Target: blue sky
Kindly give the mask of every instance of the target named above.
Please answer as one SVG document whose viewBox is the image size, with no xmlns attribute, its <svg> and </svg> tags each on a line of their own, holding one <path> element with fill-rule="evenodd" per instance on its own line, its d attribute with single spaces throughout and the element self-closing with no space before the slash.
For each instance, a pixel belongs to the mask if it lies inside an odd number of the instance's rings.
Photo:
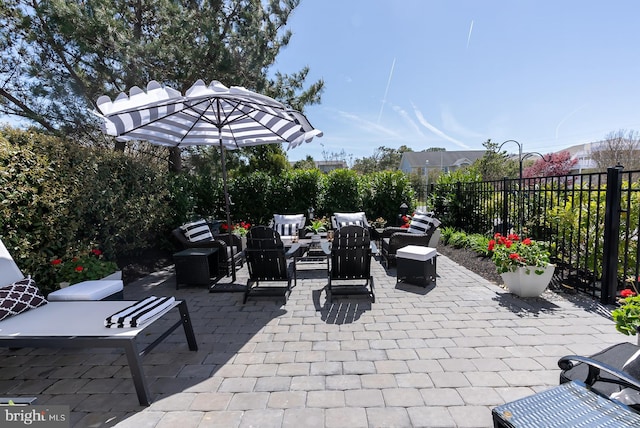
<svg viewBox="0 0 640 428">
<path fill-rule="evenodd" d="M 309 83 L 323 77 L 325 86 L 321 105 L 306 107 L 305 113 L 313 125 L 324 132 L 324 136 L 287 152 L 290 160 L 304 159 L 308 155 L 323 161 L 323 153 L 345 153 L 353 159 L 372 156 L 378 146 L 396 148 L 405 145 L 417 151 L 433 147 L 443 147 L 447 150 L 483 150 L 482 143 L 490 138 L 496 142 L 514 139 L 521 143 L 524 151 L 548 153 L 574 145 L 597 141 L 620 129 L 640 131 L 640 26 L 636 23 L 640 12 L 640 2 L 633 0 L 596 1 L 506 0 L 394 0 L 303 0 L 288 23 L 294 37 L 279 56 L 273 69 L 291 74 L 307 64 L 310 68 Z M 517 152 L 518 146 L 510 142 L 503 147 L 510 152 Z"/>
</svg>

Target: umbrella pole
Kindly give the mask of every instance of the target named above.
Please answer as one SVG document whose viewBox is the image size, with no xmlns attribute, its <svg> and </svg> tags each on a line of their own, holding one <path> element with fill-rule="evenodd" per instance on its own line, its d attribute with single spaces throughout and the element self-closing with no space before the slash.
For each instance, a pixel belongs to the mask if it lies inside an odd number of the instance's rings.
<svg viewBox="0 0 640 428">
<path fill-rule="evenodd" d="M 221 162 L 223 179 L 224 197 L 225 199 L 226 217 L 228 228 L 229 241 L 228 240 L 231 251 L 232 282 L 236 282 L 236 269 L 234 256 L 233 252 L 231 248 L 233 243 L 232 230 L 231 220 L 230 213 L 230 200 L 228 191 L 227 178 L 225 155 L 225 149 L 222 142 L 221 130 L 219 127 L 219 140 L 221 155 Z M 238 247 L 237 251 L 241 250 Z"/>
</svg>

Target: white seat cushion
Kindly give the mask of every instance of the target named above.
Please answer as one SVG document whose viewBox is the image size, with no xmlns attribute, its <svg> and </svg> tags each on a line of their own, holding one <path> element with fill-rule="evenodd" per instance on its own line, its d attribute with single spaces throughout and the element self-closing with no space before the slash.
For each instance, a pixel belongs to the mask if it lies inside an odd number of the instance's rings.
<svg viewBox="0 0 640 428">
<path fill-rule="evenodd" d="M 397 258 L 401 258 L 420 261 L 426 261 L 436 256 L 438 251 L 434 248 L 420 246 L 410 245 L 397 250 L 396 254 Z"/>
<path fill-rule="evenodd" d="M 73 285 L 53 292 L 48 295 L 48 300 L 53 301 L 96 301 L 101 300 L 111 295 L 123 291 L 123 284 L 122 280 L 91 280 L 81 282 Z"/>
</svg>

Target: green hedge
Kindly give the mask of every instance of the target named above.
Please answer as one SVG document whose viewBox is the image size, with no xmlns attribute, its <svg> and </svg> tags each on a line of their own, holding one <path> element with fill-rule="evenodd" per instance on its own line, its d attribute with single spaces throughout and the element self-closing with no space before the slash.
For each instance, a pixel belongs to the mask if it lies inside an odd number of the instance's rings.
<svg viewBox="0 0 640 428">
<path fill-rule="evenodd" d="M 109 150 L 80 147 L 75 143 L 37 133 L 5 129 L 0 136 L 0 223 L 3 241 L 24 273 L 32 275 L 46 291 L 55 288 L 54 270 L 50 263 L 55 258 L 71 257 L 90 248 L 99 248 L 107 259 L 114 260 L 117 255 L 126 255 L 138 249 L 157 245 L 167 234 L 167 224 L 172 212 L 167 209 L 170 199 L 167 174 L 148 160 L 140 160 Z"/>
<path fill-rule="evenodd" d="M 151 148 L 148 154 L 137 152 L 133 155 L 106 149 L 82 147 L 77 143 L 35 132 L 5 128 L 0 131 L 0 236 L 24 273 L 32 275 L 47 292 L 57 286 L 51 261 L 57 258 L 68 258 L 92 248 L 99 248 L 107 260 L 134 254 L 138 249 L 169 246 L 168 237 L 172 228 L 198 217 L 225 219 L 225 210 L 222 181 L 214 169 L 193 167 L 187 173 L 175 174 L 167 172 L 164 148 Z M 268 224 L 274 213 L 306 213 L 312 206 L 316 217 L 328 216 L 335 212 L 365 211 L 370 221 L 383 216 L 390 225 L 395 224 L 400 204 L 407 203 L 412 211 L 415 206 L 415 195 L 406 176 L 400 172 L 382 172 L 361 176 L 350 170 L 336 170 L 327 174 L 313 170 L 290 170 L 276 176 L 260 172 L 229 178 L 232 222 L 247 221 L 253 224 Z"/>
</svg>

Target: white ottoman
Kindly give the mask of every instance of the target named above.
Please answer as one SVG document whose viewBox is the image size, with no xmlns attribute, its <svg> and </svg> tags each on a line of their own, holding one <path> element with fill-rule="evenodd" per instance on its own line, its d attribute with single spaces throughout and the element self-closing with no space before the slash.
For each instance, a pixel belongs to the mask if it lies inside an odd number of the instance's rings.
<svg viewBox="0 0 640 428">
<path fill-rule="evenodd" d="M 396 256 L 397 258 L 397 281 L 402 281 L 419 285 L 427 286 L 431 282 L 435 283 L 436 279 L 436 263 L 437 249 L 429 247 L 409 245 L 397 250 Z"/>
<path fill-rule="evenodd" d="M 50 301 L 87 301 L 110 300 L 123 300 L 123 280 L 91 280 L 89 281 L 84 281 L 50 293 L 46 298 Z"/>
</svg>

